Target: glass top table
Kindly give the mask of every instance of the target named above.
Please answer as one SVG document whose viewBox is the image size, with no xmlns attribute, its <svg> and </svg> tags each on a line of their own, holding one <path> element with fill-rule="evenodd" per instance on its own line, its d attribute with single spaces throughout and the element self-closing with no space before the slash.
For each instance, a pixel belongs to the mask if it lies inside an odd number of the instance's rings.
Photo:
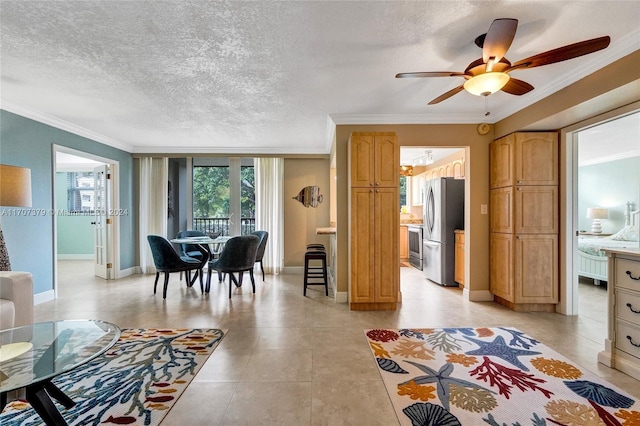
<svg viewBox="0 0 640 426">
<path fill-rule="evenodd" d="M 73 407 L 75 403 L 52 383 L 52 379 L 61 374 L 72 370 L 90 361 L 103 353 L 116 343 L 120 335 L 120 330 L 116 325 L 98 320 L 64 320 L 38 323 L 0 331 L 0 391 L 2 395 L 1 408 L 6 404 L 6 392 L 25 387 L 27 400 L 47 424 L 67 424 L 51 399 L 55 399 L 67 408 Z"/>
</svg>

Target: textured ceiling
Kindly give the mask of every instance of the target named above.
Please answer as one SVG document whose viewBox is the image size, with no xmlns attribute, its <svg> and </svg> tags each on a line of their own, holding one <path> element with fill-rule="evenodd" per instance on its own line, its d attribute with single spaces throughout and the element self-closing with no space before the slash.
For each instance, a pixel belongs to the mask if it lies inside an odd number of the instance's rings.
<svg viewBox="0 0 640 426">
<path fill-rule="evenodd" d="M 640 9 L 637 1 L 348 1 L 228 2 L 190 1 L 0 1 L 1 37 L 1 108 L 47 122 L 131 152 L 288 153 L 328 154 L 333 124 L 464 123 L 495 122 L 631 52 L 640 48 Z M 527 70 L 513 71 L 513 76 L 531 83 L 536 89 L 521 98 L 499 92 L 488 98 L 491 115 L 485 118 L 485 100 L 463 92 L 433 107 L 426 103 L 462 82 L 461 78 L 394 79 L 396 72 L 462 70 L 482 54 L 472 41 L 487 30 L 494 19 L 503 17 L 518 18 L 520 27 L 506 56 L 511 62 L 567 44 L 610 34 L 612 44 L 605 50 L 565 62 Z"/>
</svg>

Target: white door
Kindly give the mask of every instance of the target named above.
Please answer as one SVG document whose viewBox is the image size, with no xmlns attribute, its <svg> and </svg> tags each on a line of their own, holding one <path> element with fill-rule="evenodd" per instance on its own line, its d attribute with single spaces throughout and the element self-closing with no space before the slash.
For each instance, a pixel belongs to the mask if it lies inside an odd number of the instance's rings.
<svg viewBox="0 0 640 426">
<path fill-rule="evenodd" d="M 108 228 L 113 223 L 109 216 L 110 208 L 110 171 L 109 164 L 94 168 L 94 204 L 95 214 L 93 223 L 95 234 L 95 275 L 104 279 L 112 279 L 112 261 L 110 258 L 110 233 Z"/>
</svg>

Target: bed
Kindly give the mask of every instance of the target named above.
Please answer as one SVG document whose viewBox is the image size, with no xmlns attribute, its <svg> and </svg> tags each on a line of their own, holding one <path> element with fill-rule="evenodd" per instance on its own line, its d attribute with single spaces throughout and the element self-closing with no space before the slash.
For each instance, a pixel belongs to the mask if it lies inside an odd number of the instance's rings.
<svg viewBox="0 0 640 426">
<path fill-rule="evenodd" d="M 607 258 L 601 248 L 621 248 L 638 247 L 638 217 L 640 210 L 631 211 L 631 203 L 626 203 L 625 218 L 625 227 L 617 233 L 607 237 L 594 237 L 596 238 L 582 237 L 578 239 L 578 275 L 581 276 L 594 279 L 594 284 L 599 285 L 601 281 L 608 281 L 607 268 Z"/>
</svg>

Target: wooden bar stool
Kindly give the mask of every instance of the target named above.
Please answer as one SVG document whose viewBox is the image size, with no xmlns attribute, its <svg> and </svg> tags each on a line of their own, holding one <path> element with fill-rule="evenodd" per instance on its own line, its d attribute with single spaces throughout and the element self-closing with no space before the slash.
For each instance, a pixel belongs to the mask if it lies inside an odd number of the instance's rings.
<svg viewBox="0 0 640 426">
<path fill-rule="evenodd" d="M 306 296 L 307 286 L 312 285 L 325 285 L 325 295 L 328 296 L 327 259 L 324 245 L 322 249 L 309 249 L 305 254 L 304 288 L 303 295 Z M 309 282 L 313 279 L 322 279 L 322 282 Z M 319 260 L 321 266 L 318 266 L 317 263 L 311 263 Z"/>
</svg>

